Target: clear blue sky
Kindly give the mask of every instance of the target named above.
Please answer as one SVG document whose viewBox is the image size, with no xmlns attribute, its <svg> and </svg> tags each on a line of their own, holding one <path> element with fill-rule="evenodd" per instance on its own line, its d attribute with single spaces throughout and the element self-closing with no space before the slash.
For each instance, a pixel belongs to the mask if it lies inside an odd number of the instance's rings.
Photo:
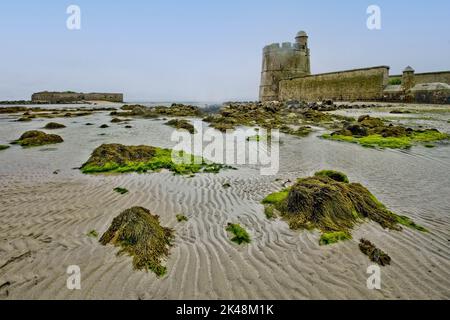
<svg viewBox="0 0 450 320">
<path fill-rule="evenodd" d="M 312 58 L 312 72 L 317 73 L 378 65 L 390 65 L 392 73 L 398 73 L 409 64 L 418 72 L 450 70 L 450 0 L 413 1 L 401 0 L 348 0 L 344 1 L 330 0 L 307 1 L 295 0 L 153 0 L 149 1 L 139 0 L 74 0 L 70 1 L 56 0 L 1 0 L 0 5 L 0 99 L 29 99 L 32 92 L 45 90 L 103 91 L 124 92 L 127 100 L 158 101 L 176 100 L 197 101 L 221 101 L 231 99 L 257 99 L 260 75 L 262 47 L 273 42 L 293 41 L 296 32 L 303 29 L 309 33 Z M 82 30 L 69 32 L 66 27 L 66 8 L 71 4 L 78 4 L 82 11 Z M 382 10 L 382 30 L 372 32 L 366 28 L 366 9 L 371 4 L 378 4 Z"/>
</svg>

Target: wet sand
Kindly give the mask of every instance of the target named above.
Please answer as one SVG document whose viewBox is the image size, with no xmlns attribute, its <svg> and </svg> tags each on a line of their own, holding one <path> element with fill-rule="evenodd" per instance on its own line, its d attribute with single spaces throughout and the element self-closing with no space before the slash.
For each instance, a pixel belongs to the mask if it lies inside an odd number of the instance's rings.
<svg viewBox="0 0 450 320">
<path fill-rule="evenodd" d="M 268 177 L 261 176 L 257 167 L 237 166 L 239 171 L 225 171 L 217 175 L 204 174 L 191 178 L 176 176 L 166 172 L 160 173 L 95 176 L 87 176 L 74 169 L 85 162 L 94 148 L 104 143 L 144 144 L 171 148 L 175 143 L 168 141 L 172 130 L 160 120 L 132 120 L 132 129 L 126 129 L 124 124 L 110 124 L 108 113 L 97 113 L 89 117 L 50 120 L 67 125 L 65 129 L 44 131 L 62 135 L 64 144 L 27 149 L 16 146 L 0 152 L 0 299 L 418 299 L 450 299 L 450 177 L 450 144 L 445 144 L 433 149 L 418 147 L 406 151 L 365 149 L 360 146 L 318 139 L 319 131 L 306 138 L 283 136 L 280 148 L 281 170 L 277 176 Z M 408 216 L 431 231 L 426 234 L 407 229 L 402 232 L 388 231 L 373 223 L 362 224 L 354 230 L 353 240 L 326 247 L 319 246 L 319 232 L 292 231 L 285 222 L 267 220 L 260 202 L 269 193 L 280 189 L 285 181 L 307 176 L 321 169 L 333 169 L 345 172 L 352 181 L 361 182 L 394 212 Z M 167 262 L 168 275 L 160 280 L 154 274 L 133 270 L 130 256 L 116 256 L 118 248 L 100 246 L 98 240 L 85 235 L 94 228 L 101 234 L 106 231 L 114 217 L 124 210 L 134 206 L 144 206 L 161 217 L 161 224 L 176 229 L 176 241 Z M 360 237 L 367 238 L 392 257 L 392 266 L 382 268 L 382 290 L 367 290 L 367 267 L 372 263 L 357 249 Z M 0 144 L 6 144 L 28 130 L 42 128 L 49 120 L 37 119 L 27 123 L 10 122 L 14 117 L 3 114 L 0 118 Z M 238 222 L 248 230 L 252 238 L 252 244 L 239 247 L 230 241 L 225 229 L 228 222 Z M 78 265 L 81 269 L 81 291 L 71 291 L 66 288 L 68 265 Z M 114 187 L 123 187 L 130 191 L 126 196 L 113 192 Z M 180 213 L 190 218 L 188 222 L 179 224 L 175 216 Z M 105 123 L 112 127 L 106 129 L 97 128 Z M 227 182 L 232 186 L 227 189 L 222 186 Z"/>
</svg>

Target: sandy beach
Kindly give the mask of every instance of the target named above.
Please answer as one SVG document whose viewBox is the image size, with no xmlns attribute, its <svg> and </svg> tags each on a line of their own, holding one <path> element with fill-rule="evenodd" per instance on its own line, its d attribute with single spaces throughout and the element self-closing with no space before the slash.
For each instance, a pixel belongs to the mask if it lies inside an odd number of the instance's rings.
<svg viewBox="0 0 450 320">
<path fill-rule="evenodd" d="M 280 150 L 280 172 L 275 176 L 260 176 L 258 167 L 244 166 L 217 174 L 199 174 L 192 178 L 176 176 L 169 172 L 114 175 L 84 175 L 77 169 L 86 161 L 93 150 L 103 143 L 141 144 L 172 148 L 174 143 L 169 140 L 172 128 L 165 126 L 163 120 L 132 119 L 132 128 L 125 128 L 124 124 L 110 124 L 109 112 L 100 112 L 86 117 L 56 119 L 67 127 L 56 131 L 65 139 L 62 144 L 26 149 L 16 146 L 0 152 L 0 299 L 450 299 L 450 185 L 448 175 L 450 167 L 450 145 L 445 143 L 433 149 L 418 146 L 408 150 L 380 150 L 363 148 L 357 145 L 319 139 L 320 129 L 305 138 L 283 135 Z M 319 232 L 292 231 L 283 220 L 267 220 L 261 201 L 267 194 L 280 189 L 286 181 L 308 176 L 321 169 L 333 169 L 346 172 L 351 180 L 362 183 L 393 212 L 411 217 L 431 232 L 422 233 L 409 229 L 399 232 L 389 231 L 372 222 L 359 225 L 353 232 L 353 239 L 331 246 L 319 246 Z M 160 216 L 161 224 L 175 230 L 175 243 L 166 262 L 167 276 L 158 279 L 153 273 L 134 270 L 129 255 L 117 256 L 118 249 L 113 246 L 102 246 L 97 239 L 86 236 L 91 229 L 103 234 L 119 212 L 134 206 L 141 206 Z M 392 257 L 392 265 L 382 269 L 382 290 L 367 290 L 367 268 L 371 263 L 358 249 L 359 239 L 364 237 L 374 242 Z M 7 144 L 28 130 L 41 129 L 49 120 L 39 119 L 24 123 L 15 122 L 16 116 L 0 114 L 0 144 Z M 239 223 L 247 229 L 253 239 L 249 245 L 239 246 L 230 241 L 225 228 L 228 222 Z M 82 289 L 73 291 L 66 288 L 67 267 L 71 265 L 80 265 Z M 449 113 L 441 114 L 434 126 L 449 131 Z M 186 223 L 177 223 L 176 214 L 186 215 L 189 219 Z M 130 193 L 122 195 L 112 190 L 117 187 L 127 188 Z M 104 123 L 111 125 L 109 129 L 98 129 Z M 222 187 L 228 182 L 231 188 Z"/>
</svg>

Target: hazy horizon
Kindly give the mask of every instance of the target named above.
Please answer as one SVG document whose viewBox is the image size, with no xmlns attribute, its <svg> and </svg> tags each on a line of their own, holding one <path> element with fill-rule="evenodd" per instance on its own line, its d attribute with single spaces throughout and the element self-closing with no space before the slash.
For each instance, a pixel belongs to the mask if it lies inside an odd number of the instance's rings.
<svg viewBox="0 0 450 320">
<path fill-rule="evenodd" d="M 217 102 L 229 100 L 256 100 L 258 96 L 263 46 L 271 43 L 293 41 L 297 31 L 304 30 L 309 34 L 312 74 L 382 65 L 389 65 L 391 74 L 399 74 L 409 64 L 418 72 L 450 70 L 449 1 L 441 0 L 420 3 L 401 0 L 395 2 L 384 0 L 375 1 L 357 0 L 342 2 L 327 0 L 310 2 L 297 0 L 265 1 L 258 0 L 213 2 L 204 0 L 188 1 L 86 1 L 32 1 L 18 0 L 0 4 L 1 67 L 0 100 L 30 99 L 32 93 L 40 91 L 123 92 L 127 101 L 198 101 Z M 366 26 L 366 8 L 373 4 L 381 7 L 382 29 L 370 31 Z M 81 30 L 67 30 L 67 7 L 73 3 L 81 8 Z"/>
</svg>

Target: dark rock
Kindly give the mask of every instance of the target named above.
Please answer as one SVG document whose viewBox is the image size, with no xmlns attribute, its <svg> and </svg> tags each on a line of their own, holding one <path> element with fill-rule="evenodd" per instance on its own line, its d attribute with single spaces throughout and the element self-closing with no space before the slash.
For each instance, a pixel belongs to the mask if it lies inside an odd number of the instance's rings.
<svg viewBox="0 0 450 320">
<path fill-rule="evenodd" d="M 54 130 L 52 129 L 59 129 L 66 128 L 66 126 L 58 123 L 53 122 L 47 123 L 44 129 Z"/>
<path fill-rule="evenodd" d="M 369 135 L 368 130 L 367 128 L 359 125 L 351 125 L 345 128 L 345 129 L 351 132 L 353 136 L 357 136 L 364 137 Z"/>
</svg>

